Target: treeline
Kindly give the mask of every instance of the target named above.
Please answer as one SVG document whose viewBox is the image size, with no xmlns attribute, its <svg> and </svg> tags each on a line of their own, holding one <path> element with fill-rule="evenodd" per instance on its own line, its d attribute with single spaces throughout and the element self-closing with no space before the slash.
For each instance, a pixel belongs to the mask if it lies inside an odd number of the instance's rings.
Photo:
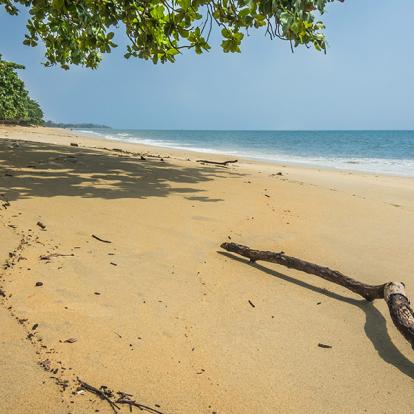
<svg viewBox="0 0 414 414">
<path fill-rule="evenodd" d="M 43 125 L 43 112 L 38 103 L 31 98 L 25 87 L 24 83 L 19 77 L 16 71 L 25 67 L 13 62 L 4 61 L 0 53 L 0 123 L 18 124 L 25 125 Z"/>
<path fill-rule="evenodd" d="M 89 123 L 56 123 L 52 121 L 48 120 L 48 121 L 44 122 L 44 126 L 50 127 L 61 128 L 72 128 L 77 129 L 81 128 L 86 129 L 111 129 L 111 127 L 104 125 Z"/>
</svg>

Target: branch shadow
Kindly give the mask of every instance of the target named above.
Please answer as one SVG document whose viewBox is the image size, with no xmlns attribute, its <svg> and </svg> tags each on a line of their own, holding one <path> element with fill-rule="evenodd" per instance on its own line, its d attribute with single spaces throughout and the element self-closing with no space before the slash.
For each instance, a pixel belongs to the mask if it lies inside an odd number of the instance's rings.
<svg viewBox="0 0 414 414">
<path fill-rule="evenodd" d="M 75 147 L 27 141 L 16 141 L 2 138 L 0 142 L 0 191 L 11 201 L 18 199 L 35 197 L 78 196 L 86 198 L 102 198 L 109 199 L 132 198 L 165 197 L 172 193 L 188 194 L 191 201 L 206 202 L 219 202 L 223 200 L 204 195 L 202 189 L 197 188 L 197 184 L 218 178 L 225 178 L 242 175 L 233 170 L 209 166 L 205 167 L 188 162 L 188 167 L 171 163 L 166 159 L 147 156 L 143 160 L 139 153 L 126 153 L 105 148 L 96 149 Z"/>
<path fill-rule="evenodd" d="M 234 255 L 230 253 L 219 251 L 218 253 L 234 260 L 248 265 L 269 275 L 297 285 L 330 298 L 355 306 L 365 313 L 366 320 L 364 327 L 364 331 L 366 335 L 371 342 L 379 356 L 387 363 L 392 365 L 404 374 L 414 379 L 414 364 L 399 351 L 392 341 L 388 333 L 385 319 L 381 313 L 372 302 L 347 297 L 310 284 L 266 267 L 257 263 L 252 263 L 248 260 Z"/>
</svg>

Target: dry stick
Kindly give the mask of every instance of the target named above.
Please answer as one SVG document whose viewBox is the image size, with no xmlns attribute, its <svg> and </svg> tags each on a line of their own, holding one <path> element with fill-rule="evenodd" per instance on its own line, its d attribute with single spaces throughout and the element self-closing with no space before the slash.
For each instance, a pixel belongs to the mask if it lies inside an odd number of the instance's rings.
<svg viewBox="0 0 414 414">
<path fill-rule="evenodd" d="M 37 225 L 38 226 L 43 230 L 47 229 L 46 228 L 46 224 L 45 226 L 42 222 L 39 221 L 36 223 Z"/>
<path fill-rule="evenodd" d="M 117 413 L 117 410 L 120 410 L 120 407 L 116 404 L 127 404 L 132 412 L 132 407 L 138 408 L 142 411 L 146 411 L 152 414 L 163 414 L 161 411 L 137 402 L 132 399 L 133 395 L 123 392 L 116 392 L 120 396 L 115 402 L 110 398 L 115 398 L 113 394 L 109 389 L 102 385 L 99 389 L 77 378 L 81 388 L 96 395 L 100 398 L 108 402 L 115 413 Z"/>
<path fill-rule="evenodd" d="M 236 163 L 239 161 L 237 160 L 230 160 L 221 162 L 217 161 L 199 160 L 195 161 L 201 163 L 206 164 L 210 164 L 222 166 L 226 166 L 231 163 Z"/>
<path fill-rule="evenodd" d="M 334 283 L 342 286 L 360 295 L 370 302 L 376 299 L 384 299 L 388 306 L 390 314 L 394 324 L 399 331 L 411 345 L 414 350 L 414 313 L 410 306 L 410 302 L 405 293 L 405 285 L 401 282 L 391 282 L 380 285 L 368 285 L 355 280 L 337 271 L 308 262 L 294 257 L 288 256 L 283 253 L 278 253 L 267 251 L 253 250 L 246 246 L 234 243 L 226 243 L 221 244 L 222 248 L 230 252 L 236 253 L 249 259 L 253 263 L 259 260 L 275 263 L 307 273 L 312 274 Z"/>
<path fill-rule="evenodd" d="M 95 239 L 104 243 L 112 243 L 111 241 L 105 240 L 93 234 L 92 233 L 92 237 Z"/>
<path fill-rule="evenodd" d="M 142 411 L 146 411 L 152 414 L 163 414 L 162 412 L 158 410 L 142 404 L 137 402 L 136 401 L 131 399 L 132 395 L 122 392 L 118 392 L 119 397 L 116 402 L 119 404 L 127 404 L 129 407 L 131 412 L 132 411 L 132 407 L 136 407 L 140 409 Z"/>
<path fill-rule="evenodd" d="M 120 407 L 116 405 L 116 403 L 112 401 L 109 395 L 107 395 L 107 391 L 106 388 L 102 389 L 102 387 L 99 389 L 83 381 L 78 378 L 78 381 L 80 385 L 83 389 L 92 393 L 96 395 L 102 399 L 108 402 L 108 403 L 116 414 Z M 110 395 L 112 394 L 111 392 Z"/>
<path fill-rule="evenodd" d="M 74 254 L 73 253 L 69 254 L 53 253 L 52 254 L 46 255 L 42 255 L 39 257 L 41 261 L 42 260 L 49 260 L 53 257 L 65 257 L 74 256 Z"/>
</svg>

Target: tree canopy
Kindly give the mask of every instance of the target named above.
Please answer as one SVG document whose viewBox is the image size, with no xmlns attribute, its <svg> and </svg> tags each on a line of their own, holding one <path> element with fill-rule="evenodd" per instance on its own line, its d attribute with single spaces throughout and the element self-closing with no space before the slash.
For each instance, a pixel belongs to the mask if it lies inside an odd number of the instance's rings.
<svg viewBox="0 0 414 414">
<path fill-rule="evenodd" d="M 30 0 L 0 0 L 8 13 L 14 15 L 18 14 L 20 6 L 25 6 L 30 12 L 24 43 L 29 46 L 35 46 L 42 41 L 46 48 L 44 65 L 59 65 L 67 70 L 71 64 L 96 68 L 100 62 L 103 54 L 108 53 L 116 46 L 114 36 L 116 27 L 123 28 L 129 40 L 125 54 L 126 58 L 135 57 L 150 59 L 155 63 L 169 61 L 174 62 L 177 55 L 184 49 L 193 49 L 198 54 L 210 49 L 209 39 L 214 25 L 220 27 L 222 38 L 221 47 L 226 52 L 239 52 L 242 40 L 249 31 L 263 27 L 270 38 L 281 38 L 291 42 L 292 48 L 301 45 L 312 46 L 318 50 L 326 51 L 326 39 L 323 31 L 325 27 L 319 16 L 323 14 L 328 3 L 341 0 L 141 0 L 137 1 L 115 0 L 54 0 L 50 1 Z"/>
<path fill-rule="evenodd" d="M 24 66 L 12 62 L 4 61 L 0 54 L 0 121 L 27 124 L 41 124 L 43 121 L 43 113 L 38 103 L 31 99 L 25 87 L 24 83 L 18 76 L 16 72 L 17 69 L 24 69 Z"/>
</svg>

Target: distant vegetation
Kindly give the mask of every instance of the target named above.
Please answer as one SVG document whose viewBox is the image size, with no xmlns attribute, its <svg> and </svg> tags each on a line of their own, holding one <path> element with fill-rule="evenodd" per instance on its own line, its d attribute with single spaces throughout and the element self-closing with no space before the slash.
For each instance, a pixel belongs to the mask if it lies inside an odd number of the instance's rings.
<svg viewBox="0 0 414 414">
<path fill-rule="evenodd" d="M 104 125 L 95 124 L 91 123 L 56 123 L 52 121 L 49 120 L 44 123 L 44 126 L 50 127 L 61 128 L 73 128 L 77 129 L 81 128 L 86 129 L 111 129 L 111 127 Z"/>
<path fill-rule="evenodd" d="M 13 62 L 4 61 L 0 53 L 0 122 L 4 123 L 28 125 L 43 125 L 43 112 L 38 103 L 31 98 L 25 87 L 24 83 L 19 77 L 16 71 L 25 67 Z"/>
</svg>

